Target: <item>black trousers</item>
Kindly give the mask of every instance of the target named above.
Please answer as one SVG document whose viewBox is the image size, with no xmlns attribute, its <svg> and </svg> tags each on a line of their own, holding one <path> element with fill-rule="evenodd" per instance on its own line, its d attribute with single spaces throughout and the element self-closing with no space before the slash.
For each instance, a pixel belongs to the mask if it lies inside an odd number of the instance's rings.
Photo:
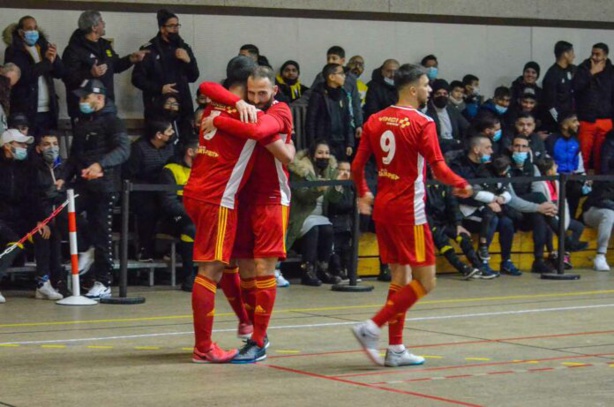
<svg viewBox="0 0 614 407">
<path fill-rule="evenodd" d="M 137 231 L 140 247 L 147 256 L 154 256 L 154 239 L 156 224 L 159 212 L 159 204 L 155 193 L 147 192 L 134 192 L 131 196 L 133 213 L 135 214 L 137 223 Z"/>
<path fill-rule="evenodd" d="M 195 236 L 195 226 L 189 217 L 183 217 L 177 221 L 170 219 L 164 221 L 161 226 L 161 230 L 179 239 L 178 250 L 182 258 L 182 278 L 185 279 L 194 277 L 196 272 L 193 260 L 193 249 L 194 245 L 193 240 Z"/>
<path fill-rule="evenodd" d="M 334 234 L 332 225 L 321 225 L 319 226 L 315 226 L 300 239 L 300 250 L 303 262 L 308 262 L 315 265 L 317 261 L 324 262 L 328 262 L 332 254 Z"/>
</svg>

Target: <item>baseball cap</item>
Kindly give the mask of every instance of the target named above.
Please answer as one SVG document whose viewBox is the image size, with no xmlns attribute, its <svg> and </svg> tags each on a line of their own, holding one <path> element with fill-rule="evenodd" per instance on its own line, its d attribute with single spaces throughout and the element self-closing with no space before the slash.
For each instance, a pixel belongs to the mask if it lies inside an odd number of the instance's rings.
<svg viewBox="0 0 614 407">
<path fill-rule="evenodd" d="M 6 144 L 14 141 L 22 143 L 33 144 L 34 138 L 30 136 L 26 136 L 22 134 L 22 133 L 15 129 L 7 129 L 2 135 L 0 139 L 0 145 L 3 146 Z"/>
<path fill-rule="evenodd" d="M 90 94 L 106 94 L 106 89 L 104 85 L 100 80 L 94 79 L 89 79 L 83 81 L 78 89 L 74 90 L 73 93 L 80 98 L 86 96 Z"/>
</svg>

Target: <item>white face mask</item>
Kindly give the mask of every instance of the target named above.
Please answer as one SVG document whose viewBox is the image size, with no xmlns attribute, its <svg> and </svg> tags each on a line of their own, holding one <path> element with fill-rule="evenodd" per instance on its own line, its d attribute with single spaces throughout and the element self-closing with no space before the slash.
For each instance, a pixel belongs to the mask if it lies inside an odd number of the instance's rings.
<svg viewBox="0 0 614 407">
<path fill-rule="evenodd" d="M 384 78 L 385 83 L 390 84 L 388 85 L 393 85 L 394 87 L 394 79 L 389 78 L 385 77 Z"/>
</svg>

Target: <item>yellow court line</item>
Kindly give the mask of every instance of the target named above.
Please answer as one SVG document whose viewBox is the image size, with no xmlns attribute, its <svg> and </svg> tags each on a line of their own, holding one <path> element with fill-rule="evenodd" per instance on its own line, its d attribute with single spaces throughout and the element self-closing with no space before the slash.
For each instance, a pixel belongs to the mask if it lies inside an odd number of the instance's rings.
<svg viewBox="0 0 614 407">
<path fill-rule="evenodd" d="M 0 344 L 0 347 L 18 347 L 21 345 L 17 344 Z"/>
<path fill-rule="evenodd" d="M 574 292 L 510 296 L 463 298 L 444 300 L 428 300 L 419 302 L 416 306 L 439 304 L 484 302 L 501 301 L 509 300 L 569 297 L 592 295 L 614 294 L 614 290 L 597 290 L 593 291 Z M 157 316 L 149 317 L 108 319 L 46 322 L 16 323 L 0 324 L 0 328 L 27 327 L 91 324 L 156 321 L 180 319 L 192 319 L 191 313 L 184 315 Z M 275 314 L 288 313 L 315 312 L 313 311 L 337 311 L 357 309 L 371 309 L 381 307 L 381 304 L 369 304 L 367 305 L 345 306 L 310 308 L 297 308 L 282 310 L 275 310 Z M 233 312 L 216 314 L 216 317 L 235 316 Z"/>
<path fill-rule="evenodd" d="M 420 355 L 423 357 L 427 359 L 443 359 L 443 356 L 427 355 Z"/>
<path fill-rule="evenodd" d="M 133 348 L 136 350 L 160 350 L 160 347 L 148 346 L 137 346 Z"/>
<path fill-rule="evenodd" d="M 563 362 L 562 365 L 569 366 L 580 366 L 587 365 L 587 363 L 570 362 Z"/>
<path fill-rule="evenodd" d="M 473 357 L 469 357 L 464 359 L 467 361 L 489 361 L 492 359 L 488 358 L 483 358 Z"/>
<path fill-rule="evenodd" d="M 67 347 L 66 345 L 41 345 L 41 348 L 50 349 L 63 349 Z"/>
</svg>

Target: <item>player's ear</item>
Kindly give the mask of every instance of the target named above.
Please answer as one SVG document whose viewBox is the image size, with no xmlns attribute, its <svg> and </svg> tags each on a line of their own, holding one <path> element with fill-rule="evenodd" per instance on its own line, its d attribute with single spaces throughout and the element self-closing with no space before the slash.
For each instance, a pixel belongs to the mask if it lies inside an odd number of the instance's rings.
<svg viewBox="0 0 614 407">
<path fill-rule="evenodd" d="M 273 88 L 273 95 L 277 95 L 279 89 L 278 85 L 274 85 Z"/>
</svg>

